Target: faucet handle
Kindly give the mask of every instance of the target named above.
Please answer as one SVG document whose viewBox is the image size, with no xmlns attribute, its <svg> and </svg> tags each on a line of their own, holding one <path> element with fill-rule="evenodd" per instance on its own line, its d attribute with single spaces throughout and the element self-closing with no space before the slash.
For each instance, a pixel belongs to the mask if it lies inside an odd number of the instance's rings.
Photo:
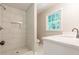
<svg viewBox="0 0 79 59">
<path fill-rule="evenodd" d="M 3 30 L 3 27 L 0 26 L 0 31 Z"/>
</svg>

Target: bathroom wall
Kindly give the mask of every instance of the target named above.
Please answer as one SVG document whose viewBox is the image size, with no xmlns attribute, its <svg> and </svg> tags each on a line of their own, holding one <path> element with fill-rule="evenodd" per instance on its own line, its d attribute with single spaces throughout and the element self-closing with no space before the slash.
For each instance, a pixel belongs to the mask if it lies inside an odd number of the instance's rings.
<svg viewBox="0 0 79 59">
<path fill-rule="evenodd" d="M 43 36 L 53 35 L 57 35 L 63 33 L 60 31 L 46 31 L 46 17 L 50 12 L 54 10 L 54 8 L 57 8 L 55 7 L 51 7 L 53 8 L 49 7 L 51 8 L 45 10 L 37 15 L 37 36 L 40 40 Z"/>
<path fill-rule="evenodd" d="M 75 3 L 72 3 L 68 4 L 64 4 L 59 7 L 63 8 L 62 12 L 63 10 L 62 15 L 62 31 L 65 32 L 71 32 L 73 28 L 78 28 L 79 30 L 79 4 Z"/>
<path fill-rule="evenodd" d="M 34 39 L 35 41 L 34 32 L 34 27 L 35 29 L 34 24 L 34 4 L 31 5 L 33 6 L 30 6 L 26 12 L 27 12 L 26 15 L 26 22 L 25 20 L 26 24 L 26 30 L 27 28 L 26 32 L 27 36 L 26 35 L 27 41 L 26 39 L 27 44 L 26 42 L 28 48 L 34 50 L 34 41 L 35 43 Z"/>
<path fill-rule="evenodd" d="M 6 10 L 2 10 L 4 9 L 0 8 L 1 15 L 0 13 L 0 26 L 4 27 L 3 28 L 2 32 L 1 30 L 0 33 L 0 41 L 4 40 L 5 41 L 5 45 L 4 46 L 0 46 L 0 51 L 3 51 L 15 49 L 25 47 L 27 48 L 26 43 L 27 43 L 26 39 L 27 41 L 27 37 L 25 37 L 25 33 L 26 35 L 25 30 L 25 25 L 27 24 L 23 23 L 26 22 L 24 21 L 28 19 L 25 19 L 26 12 L 22 10 L 15 8 L 14 8 L 10 6 L 5 6 L 6 8 Z M 23 22 L 21 24 L 14 24 L 11 22 Z M 1 16 L 3 13 L 3 17 Z M 2 18 L 3 18 L 3 19 L 2 20 Z"/>
<path fill-rule="evenodd" d="M 77 27 L 75 28 L 79 28 L 79 4 L 74 4 L 76 3 L 71 4 L 70 2 L 70 4 L 66 4 L 65 2 L 65 4 L 64 3 L 60 4 L 56 4 L 54 7 L 53 5 L 49 8 L 38 14 L 38 20 L 37 18 L 38 22 L 37 25 L 38 23 L 38 38 L 40 38 L 44 36 L 53 35 L 61 34 L 63 32 L 71 32 L 72 30 L 72 28 Z M 60 32 L 50 31 L 46 31 L 46 15 L 47 15 L 53 11 L 55 11 L 56 10 L 61 10 L 61 31 Z"/>
</svg>

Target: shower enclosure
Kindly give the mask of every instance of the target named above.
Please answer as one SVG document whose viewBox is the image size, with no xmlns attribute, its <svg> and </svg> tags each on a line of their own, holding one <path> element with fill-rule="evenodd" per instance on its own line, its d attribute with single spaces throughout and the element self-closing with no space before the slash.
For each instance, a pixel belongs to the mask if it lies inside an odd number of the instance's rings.
<svg viewBox="0 0 79 59">
<path fill-rule="evenodd" d="M 34 50 L 34 39 L 35 41 L 34 36 L 34 4 L 28 3 L 30 4 L 26 4 L 14 3 L 12 4 L 10 3 L 11 4 L 7 3 L 5 5 L 5 3 L 1 4 L 0 5 L 0 55 L 5 54 L 33 54 Z M 24 9 L 22 9 L 24 5 L 25 6 L 28 8 L 23 10 Z M 20 8 L 17 7 L 22 7 Z"/>
</svg>

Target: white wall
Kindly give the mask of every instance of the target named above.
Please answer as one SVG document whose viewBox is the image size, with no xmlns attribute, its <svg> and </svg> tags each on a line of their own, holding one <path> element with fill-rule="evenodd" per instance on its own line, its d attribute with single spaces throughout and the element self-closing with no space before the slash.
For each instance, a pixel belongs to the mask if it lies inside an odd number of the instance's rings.
<svg viewBox="0 0 79 59">
<path fill-rule="evenodd" d="M 26 24 L 26 30 L 27 28 L 26 32 L 27 36 L 26 35 L 27 41 L 26 39 L 27 44 L 26 42 L 28 48 L 33 50 L 34 48 L 34 41 L 35 43 L 34 39 L 35 41 L 34 36 L 34 4 L 25 12 L 27 12 L 26 15 L 26 22 L 25 20 Z"/>
<path fill-rule="evenodd" d="M 58 4 L 54 6 L 53 6 L 48 9 L 45 10 L 39 14 L 38 15 L 38 20 L 37 18 L 38 22 L 38 38 L 42 38 L 40 37 L 50 35 L 61 34 L 63 32 L 70 32 L 73 30 L 71 29 L 75 27 L 79 28 L 79 4 Z M 61 23 L 61 27 L 62 27 L 60 32 L 56 32 L 52 31 L 53 32 L 49 31 L 46 31 L 46 15 L 52 12 L 53 11 L 58 10 L 61 9 L 62 10 Z"/>
<path fill-rule="evenodd" d="M 77 27 L 75 28 L 79 28 L 79 4 L 66 4 L 61 7 L 63 7 L 63 11 L 62 14 L 63 12 L 62 19 L 62 23 L 63 27 L 62 27 L 64 32 L 71 32 L 72 30 L 72 28 Z"/>
</svg>

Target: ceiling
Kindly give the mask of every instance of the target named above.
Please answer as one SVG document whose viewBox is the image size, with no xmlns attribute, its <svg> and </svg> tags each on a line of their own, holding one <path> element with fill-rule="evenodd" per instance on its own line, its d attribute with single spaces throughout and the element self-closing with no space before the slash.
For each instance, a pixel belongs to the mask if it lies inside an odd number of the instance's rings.
<svg viewBox="0 0 79 59">
<path fill-rule="evenodd" d="M 31 4 L 32 3 L 4 3 L 4 5 L 10 6 L 16 8 L 23 10 L 27 10 L 28 8 Z"/>
<path fill-rule="evenodd" d="M 27 10 L 28 8 L 28 7 L 32 5 L 32 3 L 5 3 L 2 5 L 6 5 L 9 6 L 23 10 Z M 54 6 L 58 4 L 59 3 L 38 3 L 37 6 L 37 13 L 40 13 L 45 10 L 52 6 Z"/>
<path fill-rule="evenodd" d="M 37 6 L 37 12 L 38 14 L 51 7 L 52 6 L 54 6 L 58 4 L 59 3 L 38 3 Z"/>
<path fill-rule="evenodd" d="M 37 6 L 37 13 L 39 13 L 50 7 L 50 6 L 54 4 L 48 3 L 38 3 Z"/>
</svg>

